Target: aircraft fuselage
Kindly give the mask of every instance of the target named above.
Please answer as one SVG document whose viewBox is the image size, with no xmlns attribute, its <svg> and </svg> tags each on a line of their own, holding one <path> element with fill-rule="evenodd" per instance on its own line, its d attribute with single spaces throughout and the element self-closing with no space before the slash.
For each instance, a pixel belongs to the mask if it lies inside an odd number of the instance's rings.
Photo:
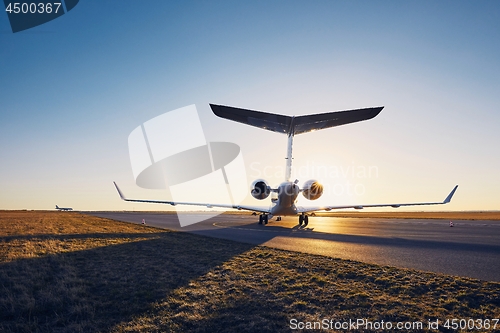
<svg viewBox="0 0 500 333">
<path fill-rule="evenodd" d="M 300 190 L 298 185 L 292 182 L 287 181 L 280 184 L 278 188 L 278 197 L 274 204 L 271 208 L 270 214 L 275 216 L 279 216 L 296 215 L 297 211 L 295 204 L 297 200 Z"/>
</svg>

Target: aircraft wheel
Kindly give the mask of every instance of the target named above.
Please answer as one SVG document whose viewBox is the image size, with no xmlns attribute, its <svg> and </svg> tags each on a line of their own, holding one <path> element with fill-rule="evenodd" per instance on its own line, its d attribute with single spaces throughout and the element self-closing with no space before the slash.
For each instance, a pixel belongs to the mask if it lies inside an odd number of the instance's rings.
<svg viewBox="0 0 500 333">
<path fill-rule="evenodd" d="M 264 215 L 263 220 L 264 224 L 268 224 L 268 215 Z"/>
<path fill-rule="evenodd" d="M 304 216 L 303 215 L 299 215 L 299 226 L 302 226 L 304 220 Z"/>
<path fill-rule="evenodd" d="M 259 215 L 259 223 L 260 225 L 263 224 L 263 215 Z"/>
<path fill-rule="evenodd" d="M 304 226 L 305 228 L 308 224 L 308 217 L 306 214 L 304 217 Z"/>
</svg>

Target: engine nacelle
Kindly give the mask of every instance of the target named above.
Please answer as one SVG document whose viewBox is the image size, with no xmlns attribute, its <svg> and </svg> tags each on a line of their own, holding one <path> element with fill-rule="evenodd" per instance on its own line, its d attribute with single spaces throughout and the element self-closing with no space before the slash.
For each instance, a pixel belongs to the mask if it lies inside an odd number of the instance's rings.
<svg viewBox="0 0 500 333">
<path fill-rule="evenodd" d="M 265 199 L 269 196 L 271 192 L 271 188 L 270 187 L 266 181 L 261 179 L 258 179 L 253 182 L 251 186 L 251 195 L 256 199 L 261 200 Z"/>
<path fill-rule="evenodd" d="M 308 180 L 308 181 L 304 183 L 302 191 L 302 193 L 305 198 L 309 200 L 315 200 L 321 197 L 321 196 L 323 192 L 323 185 L 321 184 L 316 180 Z"/>
</svg>

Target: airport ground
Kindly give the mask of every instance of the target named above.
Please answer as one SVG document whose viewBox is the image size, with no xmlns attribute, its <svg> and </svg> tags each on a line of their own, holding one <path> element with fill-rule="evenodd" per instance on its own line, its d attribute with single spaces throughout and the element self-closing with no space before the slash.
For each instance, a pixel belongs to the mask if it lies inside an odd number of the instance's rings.
<svg viewBox="0 0 500 333">
<path fill-rule="evenodd" d="M 494 220 L 498 213 L 394 213 L 349 213 L 323 214 L 309 218 L 309 225 L 305 228 L 299 228 L 297 217 L 284 217 L 280 223 L 273 220 L 267 225 L 258 225 L 258 218 L 248 213 L 219 215 L 196 224 L 181 228 L 175 213 L 168 214 L 141 212 L 94 212 L 95 215 L 125 222 L 140 223 L 144 219 L 148 225 L 171 230 L 181 231 L 281 249 L 377 264 L 416 269 L 492 281 L 500 282 L 500 219 Z M 209 216 L 202 213 L 183 213 L 195 216 Z M 476 217 L 491 218 L 488 220 L 472 220 Z M 451 228 L 450 217 L 455 217 Z"/>
<path fill-rule="evenodd" d="M 329 322 L 335 324 L 361 319 L 373 323 L 409 324 L 405 332 L 436 332 L 427 325 L 439 319 L 439 331 L 448 331 L 444 326 L 448 319 L 475 319 L 473 331 L 498 331 L 500 326 L 493 327 L 493 319 L 500 317 L 500 283 L 337 258 L 330 256 L 303 253 L 202 235 L 191 232 L 178 232 L 142 225 L 122 222 L 75 212 L 30 212 L 2 211 L 0 215 L 0 331 L 7 332 L 279 332 L 288 332 L 301 323 Z M 237 229 L 231 222 L 224 222 L 223 217 L 211 224 L 214 230 Z M 310 221 L 311 230 L 303 233 L 320 233 L 321 223 Z M 257 224 L 246 221 L 245 229 L 259 228 Z M 362 326 L 350 331 L 373 331 Z M 284 220 L 280 229 L 294 223 Z M 410 325 L 422 322 L 422 327 Z M 264 226 L 272 231 L 274 225 Z"/>
</svg>

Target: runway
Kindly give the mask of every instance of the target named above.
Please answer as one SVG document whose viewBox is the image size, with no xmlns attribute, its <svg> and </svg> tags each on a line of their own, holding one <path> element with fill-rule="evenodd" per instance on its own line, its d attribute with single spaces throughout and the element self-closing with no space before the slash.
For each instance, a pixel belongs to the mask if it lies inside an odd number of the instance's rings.
<svg viewBox="0 0 500 333">
<path fill-rule="evenodd" d="M 281 222 L 272 221 L 267 225 L 257 225 L 258 217 L 249 215 L 220 215 L 197 224 L 181 228 L 178 222 L 176 214 L 167 214 L 132 212 L 93 212 L 89 214 L 126 222 L 141 223 L 144 218 L 147 225 L 197 234 L 283 249 L 384 265 L 417 269 L 427 271 L 500 282 L 500 221 L 453 220 L 454 227 L 449 227 L 449 220 L 415 219 L 352 218 L 310 217 L 308 227 L 304 229 L 298 228 L 297 217 L 284 217 Z"/>
</svg>

